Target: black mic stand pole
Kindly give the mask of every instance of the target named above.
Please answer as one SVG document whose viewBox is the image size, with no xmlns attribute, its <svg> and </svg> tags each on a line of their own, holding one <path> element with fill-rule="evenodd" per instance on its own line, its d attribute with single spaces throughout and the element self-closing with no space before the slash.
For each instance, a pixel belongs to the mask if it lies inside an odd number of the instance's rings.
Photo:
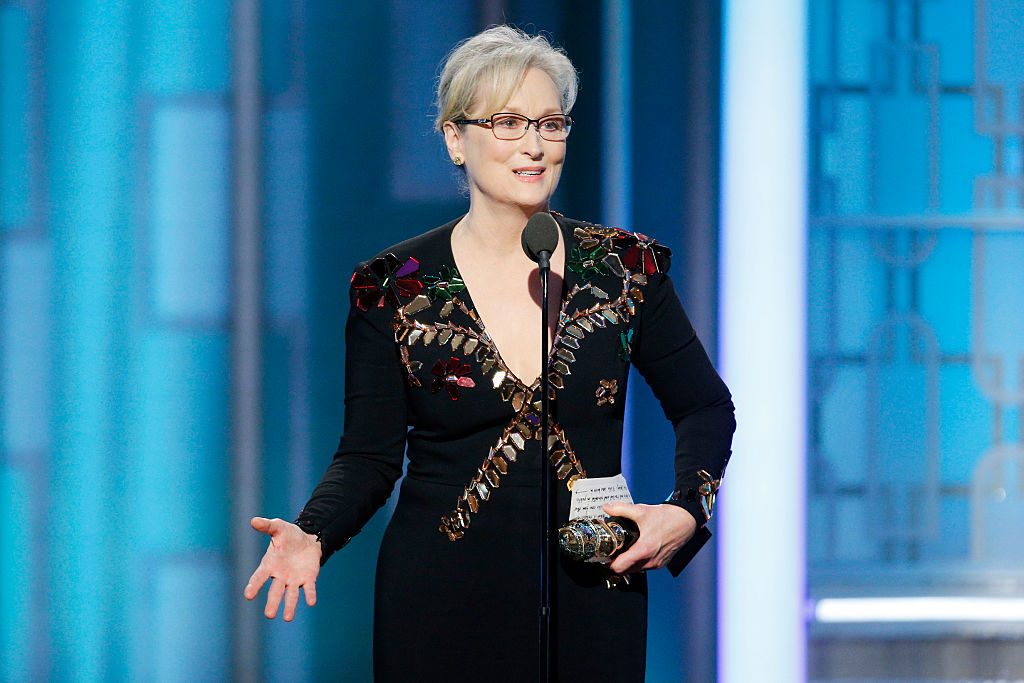
<svg viewBox="0 0 1024 683">
<path fill-rule="evenodd" d="M 543 546 L 541 556 L 541 605 L 540 610 L 541 682 L 548 683 L 554 680 L 553 666 L 554 656 L 552 625 L 554 621 L 551 601 L 553 529 L 554 505 L 549 463 L 549 378 L 547 369 L 548 351 L 549 309 L 548 303 L 549 293 L 550 251 L 539 251 L 538 260 L 541 288 L 541 361 L 540 384 L 541 395 L 540 460 L 541 493 L 542 503 L 541 537 Z"/>
</svg>

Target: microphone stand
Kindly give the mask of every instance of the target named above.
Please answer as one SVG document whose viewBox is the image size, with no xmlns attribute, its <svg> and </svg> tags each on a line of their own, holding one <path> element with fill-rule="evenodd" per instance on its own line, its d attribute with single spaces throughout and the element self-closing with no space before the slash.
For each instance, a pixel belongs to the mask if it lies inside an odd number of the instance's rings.
<svg viewBox="0 0 1024 683">
<path fill-rule="evenodd" d="M 542 548 L 541 559 L 540 654 L 541 682 L 548 683 L 555 679 L 553 667 L 554 657 L 554 648 L 552 628 L 553 612 L 551 599 L 552 587 L 552 521 L 555 511 L 549 464 L 549 379 L 547 369 L 548 349 L 549 311 L 548 301 L 549 294 L 550 252 L 545 250 L 538 253 L 538 261 L 541 286 L 541 364 L 540 383 L 541 397 L 540 458 L 541 529 Z"/>
</svg>

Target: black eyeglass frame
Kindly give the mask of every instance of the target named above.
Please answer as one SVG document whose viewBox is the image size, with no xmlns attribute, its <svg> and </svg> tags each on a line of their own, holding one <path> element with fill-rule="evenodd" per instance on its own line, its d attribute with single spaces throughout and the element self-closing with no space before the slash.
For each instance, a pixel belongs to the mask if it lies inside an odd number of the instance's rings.
<svg viewBox="0 0 1024 683">
<path fill-rule="evenodd" d="M 525 136 L 528 131 L 531 124 L 535 124 L 535 128 L 542 138 L 549 141 L 558 142 L 564 142 L 567 138 L 571 130 L 573 123 L 572 117 L 567 114 L 558 113 L 545 115 L 537 119 L 531 119 L 524 115 L 513 112 L 498 112 L 488 118 L 478 119 L 458 119 L 452 120 L 452 123 L 459 125 L 468 124 L 490 124 L 490 129 L 495 138 L 501 140 L 518 140 Z M 515 138 L 500 138 L 496 135 L 493 123 L 493 119 L 500 116 L 512 116 L 526 120 L 527 124 L 523 131 L 522 135 Z M 552 117 L 563 117 L 566 122 L 566 130 L 565 137 L 554 139 L 549 138 L 545 136 L 540 127 L 540 122 Z"/>
</svg>

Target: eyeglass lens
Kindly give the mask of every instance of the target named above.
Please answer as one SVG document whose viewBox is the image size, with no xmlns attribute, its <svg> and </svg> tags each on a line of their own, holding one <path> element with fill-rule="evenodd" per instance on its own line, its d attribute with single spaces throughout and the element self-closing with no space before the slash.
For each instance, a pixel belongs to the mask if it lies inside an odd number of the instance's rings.
<svg viewBox="0 0 1024 683">
<path fill-rule="evenodd" d="M 527 118 L 516 114 L 499 114 L 492 117 L 492 129 L 496 137 L 500 139 L 517 139 L 524 136 L 530 123 Z M 569 128 L 567 118 L 563 115 L 553 115 L 542 118 L 536 125 L 542 138 L 555 141 L 563 140 L 568 136 Z"/>
</svg>

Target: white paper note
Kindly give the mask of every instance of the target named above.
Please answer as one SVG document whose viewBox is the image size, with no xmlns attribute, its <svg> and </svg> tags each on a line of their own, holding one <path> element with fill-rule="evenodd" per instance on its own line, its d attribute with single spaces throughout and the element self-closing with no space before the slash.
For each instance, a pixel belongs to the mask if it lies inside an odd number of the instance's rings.
<svg viewBox="0 0 1024 683">
<path fill-rule="evenodd" d="M 572 491 L 570 515 L 570 520 L 582 518 L 603 517 L 607 516 L 602 509 L 603 504 L 614 502 L 634 503 L 626 481 L 622 473 L 611 477 L 593 478 L 583 478 L 576 480 Z"/>
</svg>

